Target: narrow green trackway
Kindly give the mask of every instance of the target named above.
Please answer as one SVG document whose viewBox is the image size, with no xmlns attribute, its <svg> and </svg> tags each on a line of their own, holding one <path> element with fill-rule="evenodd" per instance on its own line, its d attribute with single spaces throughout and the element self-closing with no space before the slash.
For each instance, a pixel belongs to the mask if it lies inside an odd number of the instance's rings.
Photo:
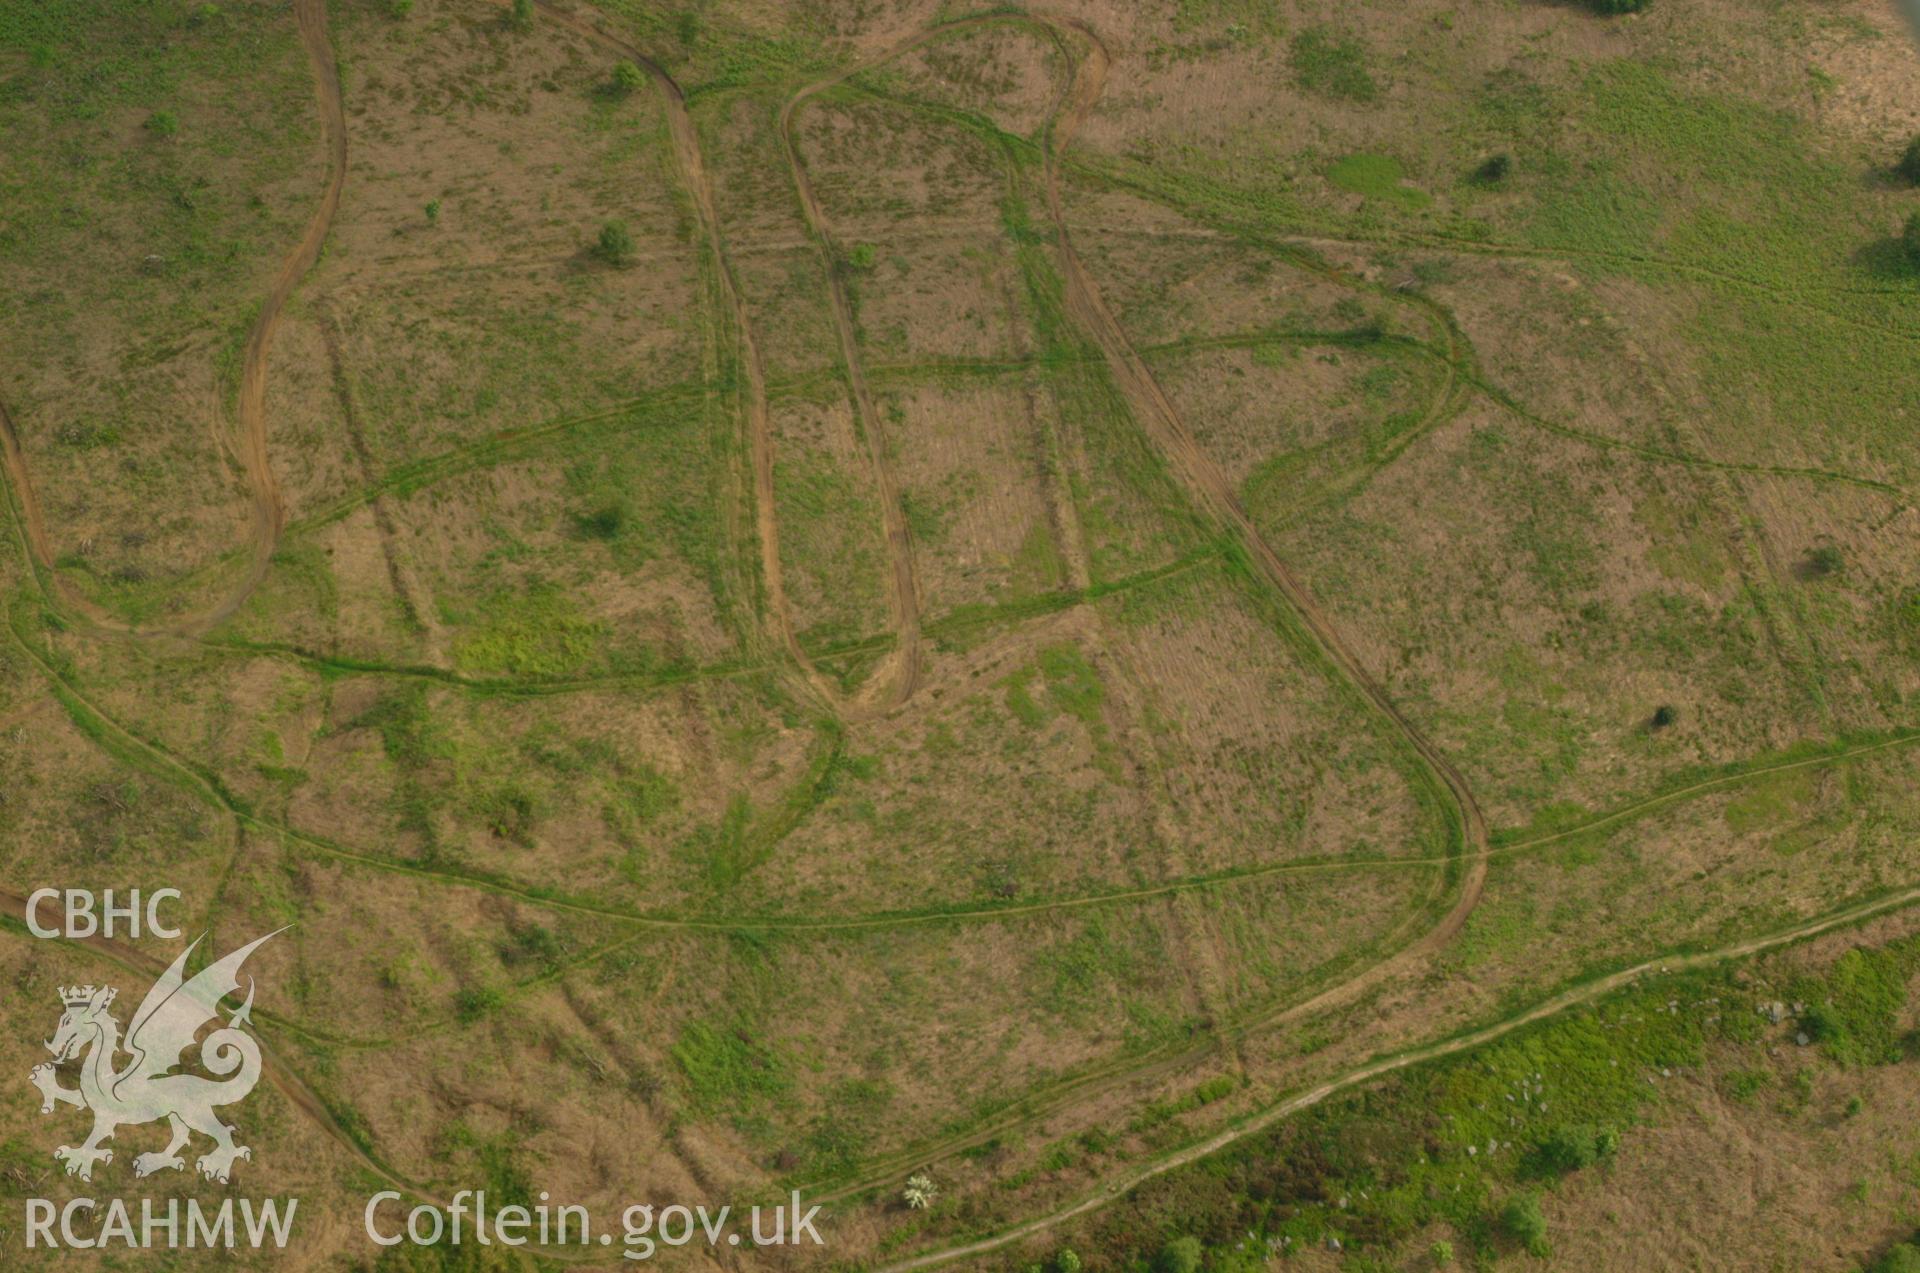
<svg viewBox="0 0 1920 1273">
<path fill-rule="evenodd" d="M 1478 1048 L 1545 1019 L 1600 998 L 1652 973 L 1704 967 L 1741 958 L 1920 904 L 1920 886 L 1857 904 L 1795 926 L 1705 953 L 1665 955 L 1569 989 L 1494 1024 L 1365 1063 L 1266 1107 L 1222 1130 L 1137 1167 L 1093 1193 L 1044 1216 L 979 1239 L 903 1259 L 883 1266 L 877 1273 L 903 1273 L 991 1253 L 1104 1207 L 1147 1181 L 1193 1163 L 1332 1097 L 1395 1071 Z"/>
</svg>

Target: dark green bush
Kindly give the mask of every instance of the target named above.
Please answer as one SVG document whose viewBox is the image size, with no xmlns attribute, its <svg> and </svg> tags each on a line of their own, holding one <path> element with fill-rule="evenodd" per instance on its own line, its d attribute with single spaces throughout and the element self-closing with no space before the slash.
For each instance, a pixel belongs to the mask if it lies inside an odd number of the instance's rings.
<svg viewBox="0 0 1920 1273">
<path fill-rule="evenodd" d="M 619 95 L 627 95 L 641 88 L 645 82 L 645 75 L 635 62 L 623 60 L 615 65 L 612 78 L 614 92 Z"/>
<path fill-rule="evenodd" d="M 624 265 L 631 259 L 634 249 L 634 239 L 622 221 L 614 220 L 606 223 L 600 231 L 594 252 L 609 264 Z"/>
<path fill-rule="evenodd" d="M 610 504 L 577 516 L 575 520 L 578 531 L 583 537 L 604 541 L 616 540 L 625 526 L 625 511 L 618 505 Z"/>
<path fill-rule="evenodd" d="M 1536 1147 L 1535 1158 L 1541 1170 L 1553 1174 L 1564 1174 L 1589 1167 L 1613 1154 L 1619 1146 L 1619 1135 L 1613 1129 L 1581 1124 L 1557 1129 L 1545 1136 Z"/>
<path fill-rule="evenodd" d="M 1472 180 L 1476 185 L 1485 186 L 1497 185 L 1504 181 L 1511 171 L 1512 161 L 1509 155 L 1502 153 L 1490 157 L 1481 163 L 1472 173 Z"/>
<path fill-rule="evenodd" d="M 1203 1252 L 1202 1243 L 1195 1237 L 1182 1237 L 1171 1241 L 1163 1247 L 1153 1262 L 1153 1273 L 1196 1273 L 1200 1269 Z"/>
<path fill-rule="evenodd" d="M 1920 186 L 1920 135 L 1916 135 L 1909 142 L 1895 168 L 1896 173 L 1910 183 Z"/>
<path fill-rule="evenodd" d="M 1920 1273 L 1920 1247 L 1911 1242 L 1904 1242 L 1892 1247 L 1868 1267 L 1868 1273 Z"/>
<path fill-rule="evenodd" d="M 1530 1254 L 1543 1258 L 1548 1253 L 1547 1226 L 1537 1195 L 1523 1192 L 1512 1197 L 1501 1211 L 1499 1221 L 1501 1229 L 1524 1246 Z"/>
<path fill-rule="evenodd" d="M 1839 574 L 1844 566 L 1844 558 L 1839 549 L 1831 545 L 1822 545 L 1811 550 L 1807 556 L 1803 571 L 1807 578 L 1822 578 Z"/>
<path fill-rule="evenodd" d="M 1826 1047 L 1835 1059 L 1846 1065 L 1893 1064 L 1901 1059 L 1904 1051 L 1896 1028 L 1906 1001 L 1907 968 L 1895 957 L 1883 951 L 1856 949 L 1842 956 L 1827 979 L 1826 992 L 1811 1004 L 1800 1020 L 1810 1038 Z"/>
</svg>

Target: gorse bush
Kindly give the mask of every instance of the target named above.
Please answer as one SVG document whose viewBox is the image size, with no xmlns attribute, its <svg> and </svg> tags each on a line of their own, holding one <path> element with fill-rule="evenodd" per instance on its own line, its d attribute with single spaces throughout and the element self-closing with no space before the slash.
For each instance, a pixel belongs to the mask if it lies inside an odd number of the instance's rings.
<svg viewBox="0 0 1920 1273">
<path fill-rule="evenodd" d="M 614 220 L 606 223 L 600 231 L 594 251 L 603 260 L 614 265 L 625 265 L 631 258 L 634 251 L 634 241 L 631 234 L 622 221 Z"/>
<path fill-rule="evenodd" d="M 1920 185 L 1920 135 L 1916 135 L 1909 142 L 1895 168 L 1897 174 L 1911 184 Z"/>
<path fill-rule="evenodd" d="M 1868 1273 L 1920 1273 L 1920 1247 L 1910 1241 L 1896 1244 L 1868 1266 Z"/>
<path fill-rule="evenodd" d="M 1544 1257 L 1549 1251 L 1546 1222 L 1537 1196 L 1530 1192 L 1513 1196 L 1500 1212 L 1499 1221 L 1501 1229 L 1524 1246 L 1527 1251 L 1537 1257 Z"/>
<path fill-rule="evenodd" d="M 1153 1273 L 1197 1273 L 1201 1266 L 1203 1247 L 1199 1240 L 1193 1237 L 1182 1237 L 1167 1243 L 1156 1257 L 1152 1265 Z"/>
<path fill-rule="evenodd" d="M 1898 1023 L 1906 1002 L 1906 980 L 1911 970 L 1908 962 L 1888 952 L 1854 949 L 1837 961 L 1823 993 L 1811 1003 L 1801 1020 L 1810 1038 L 1826 1047 L 1835 1059 L 1846 1065 L 1890 1064 L 1899 1061 L 1904 1053 L 1898 1034 Z"/>
<path fill-rule="evenodd" d="M 645 74 L 638 65 L 631 61 L 623 60 L 615 65 L 612 77 L 613 91 L 618 95 L 626 95 L 636 91 L 645 84 Z"/>
<path fill-rule="evenodd" d="M 1619 1147 L 1619 1134 L 1610 1128 L 1599 1128 L 1589 1125 L 1575 1125 L 1554 1130 L 1542 1139 L 1535 1151 L 1535 1158 L 1542 1171 L 1554 1174 L 1565 1174 L 1591 1166 L 1612 1155 Z"/>
<path fill-rule="evenodd" d="M 1471 180 L 1477 185 L 1486 186 L 1498 185 L 1511 173 L 1512 161 L 1509 155 L 1502 153 L 1489 157 L 1474 170 Z"/>
<path fill-rule="evenodd" d="M 1639 12 L 1647 8 L 1651 0 L 1587 0 L 1591 7 L 1596 11 L 1604 14 L 1615 15 Z"/>
<path fill-rule="evenodd" d="M 1805 575 L 1810 578 L 1824 578 L 1841 573 L 1844 567 L 1844 557 L 1837 547 L 1830 545 L 1821 545 L 1808 552 L 1804 569 Z"/>
</svg>

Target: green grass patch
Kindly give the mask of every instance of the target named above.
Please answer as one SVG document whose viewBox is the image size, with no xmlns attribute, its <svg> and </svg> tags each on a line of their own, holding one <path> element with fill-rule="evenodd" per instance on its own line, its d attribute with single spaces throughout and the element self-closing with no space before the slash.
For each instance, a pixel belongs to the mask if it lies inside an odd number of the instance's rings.
<svg viewBox="0 0 1920 1273">
<path fill-rule="evenodd" d="M 1381 90 L 1367 67 L 1368 55 L 1365 46 L 1355 37 L 1339 34 L 1322 26 L 1302 31 L 1289 42 L 1288 62 L 1300 87 L 1310 92 L 1340 100 L 1365 103 L 1377 100 Z"/>
<path fill-rule="evenodd" d="M 670 1052 L 685 1084 L 688 1099 L 695 1109 L 708 1113 L 739 1112 L 785 1096 L 792 1082 L 777 1054 L 745 1022 L 719 1023 L 692 1021 L 684 1026 Z"/>
<path fill-rule="evenodd" d="M 456 638 L 453 643 L 454 662 L 462 672 L 537 677 L 558 677 L 577 672 L 601 651 L 606 633 L 602 624 L 581 614 L 576 604 L 562 592 L 552 587 L 538 587 L 524 591 L 499 591 L 488 597 L 480 610 L 478 625 Z M 465 616 L 447 616 L 455 622 Z"/>
<path fill-rule="evenodd" d="M 1386 154 L 1363 152 L 1347 156 L 1333 164 L 1327 171 L 1327 179 L 1338 188 L 1370 198 L 1394 203 L 1404 210 L 1414 210 L 1431 203 L 1431 198 L 1426 192 L 1404 184 L 1403 170 L 1398 160 Z"/>
</svg>

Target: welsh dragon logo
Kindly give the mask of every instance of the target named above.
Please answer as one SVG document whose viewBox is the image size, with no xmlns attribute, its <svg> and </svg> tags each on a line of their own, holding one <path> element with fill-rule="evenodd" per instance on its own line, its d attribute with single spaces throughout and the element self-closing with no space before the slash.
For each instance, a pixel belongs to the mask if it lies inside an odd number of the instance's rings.
<svg viewBox="0 0 1920 1273">
<path fill-rule="evenodd" d="M 239 990 L 238 973 L 247 956 L 284 928 L 239 948 L 188 979 L 184 967 L 200 939 L 191 944 L 152 986 L 129 1022 L 124 1040 L 110 1008 L 118 991 L 110 986 L 62 987 L 64 1010 L 53 1038 L 45 1044 L 55 1061 L 34 1067 L 29 1076 L 42 1095 L 42 1115 L 65 1103 L 93 1111 L 93 1130 L 82 1147 L 62 1146 L 53 1152 L 68 1174 L 90 1181 L 95 1163 L 111 1163 L 114 1151 L 103 1147 L 118 1127 L 167 1119 L 172 1138 L 164 1150 L 136 1155 L 133 1172 L 140 1178 L 164 1169 L 184 1170 L 180 1152 L 195 1131 L 214 1140 L 211 1151 L 197 1159 L 197 1171 L 212 1181 L 227 1182 L 236 1159 L 252 1157 L 250 1148 L 235 1144 L 234 1133 L 213 1111 L 246 1098 L 261 1077 L 259 1044 L 247 1033 L 255 988 L 248 977 L 246 999 L 224 1024 L 199 1041 L 200 1066 L 216 1077 L 173 1072 L 204 1026 L 218 1020 L 220 1001 Z M 77 1089 L 58 1086 L 56 1066 L 84 1054 Z M 117 1056 L 124 1051 L 130 1059 L 117 1067 Z"/>
</svg>

